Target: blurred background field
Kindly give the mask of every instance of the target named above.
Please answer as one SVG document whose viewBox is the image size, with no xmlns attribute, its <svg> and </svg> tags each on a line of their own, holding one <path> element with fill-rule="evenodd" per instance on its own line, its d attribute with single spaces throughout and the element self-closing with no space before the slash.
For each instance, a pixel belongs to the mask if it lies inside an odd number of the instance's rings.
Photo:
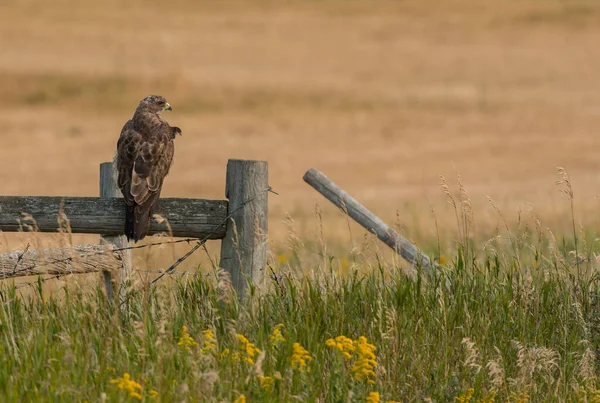
<svg viewBox="0 0 600 403">
<path fill-rule="evenodd" d="M 568 204 L 555 187 L 557 165 L 568 169 L 575 189 L 575 219 L 588 230 L 596 229 L 600 173 L 596 161 L 600 115 L 600 3 L 593 1 L 505 1 L 501 0 L 427 1 L 135 1 L 121 2 L 6 0 L 0 3 L 0 193 L 6 195 L 97 195 L 99 163 L 112 159 L 120 130 L 142 97 L 154 92 L 164 95 L 175 109 L 166 119 L 184 130 L 177 142 L 175 164 L 164 186 L 164 197 L 223 198 L 227 158 L 268 159 L 271 184 L 281 195 L 270 197 L 270 241 L 275 254 L 284 254 L 290 230 L 285 218 L 290 214 L 299 238 L 312 239 L 320 230 L 314 204 L 319 202 L 323 218 L 323 237 L 334 243 L 349 244 L 346 219 L 300 179 L 309 167 L 317 167 L 385 220 L 399 225 L 405 235 L 428 248 L 437 232 L 431 211 L 433 206 L 444 248 L 454 249 L 456 218 L 439 186 L 441 174 L 453 185 L 459 171 L 474 213 L 473 234 L 484 239 L 495 234 L 500 217 L 486 197 L 492 198 L 509 223 L 537 216 L 544 225 L 558 231 L 570 225 Z M 24 247 L 25 241 L 15 234 L 2 237 L 2 249 Z M 75 242 L 94 242 L 96 237 L 78 236 Z M 354 236 L 359 240 L 365 232 L 355 226 Z"/>
</svg>

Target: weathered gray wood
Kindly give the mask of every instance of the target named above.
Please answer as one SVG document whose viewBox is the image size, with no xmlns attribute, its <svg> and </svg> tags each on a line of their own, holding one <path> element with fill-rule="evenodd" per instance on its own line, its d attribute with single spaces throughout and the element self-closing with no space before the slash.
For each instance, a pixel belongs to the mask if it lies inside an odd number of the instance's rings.
<svg viewBox="0 0 600 403">
<path fill-rule="evenodd" d="M 306 172 L 303 178 L 306 182 L 314 188 L 326 198 L 341 209 L 352 218 L 370 232 L 372 232 L 383 242 L 399 254 L 412 265 L 421 265 L 426 268 L 431 268 L 431 263 L 429 257 L 423 253 L 413 244 L 386 224 L 322 173 L 315 169 L 311 169 Z"/>
<path fill-rule="evenodd" d="M 61 248 L 45 249 L 41 251 L 33 250 L 17 250 L 0 254 L 0 280 L 10 278 L 35 275 L 79 274 L 97 272 L 101 270 L 113 270 L 121 266 L 122 252 L 111 252 L 106 245 L 79 245 L 69 248 Z"/>
<path fill-rule="evenodd" d="M 95 197 L 59 197 L 37 196 L 0 196 L 0 231 L 10 232 L 29 231 L 34 223 L 22 214 L 30 215 L 35 221 L 36 230 L 42 232 L 56 232 L 59 226 L 57 220 L 61 204 L 64 200 L 64 212 L 70 223 L 71 233 L 83 233 L 113 235 L 124 235 L 125 202 L 118 198 L 103 199 Z M 159 199 L 158 213 L 166 219 L 174 237 L 184 237 L 222 239 L 225 234 L 225 228 L 219 226 L 227 216 L 227 201 L 177 198 Z M 150 234 L 169 232 L 167 223 L 158 223 L 152 219 Z"/>
<path fill-rule="evenodd" d="M 247 281 L 257 285 L 262 283 L 267 262 L 268 226 L 268 164 L 264 161 L 236 160 L 229 160 L 227 165 L 226 184 L 226 196 L 229 200 L 229 213 L 231 217 L 227 223 L 226 235 L 222 242 L 220 258 L 220 266 L 228 271 L 231 277 L 232 284 L 241 300 L 246 294 Z"/>
<path fill-rule="evenodd" d="M 119 289 L 122 291 L 124 282 L 128 280 L 130 275 L 132 261 L 131 250 L 125 250 L 120 254 L 121 260 L 121 264 L 118 270 L 110 269 L 103 270 L 103 275 L 108 298 L 112 300 L 114 293 L 113 288 L 115 283 L 118 281 Z M 117 185 L 117 173 L 116 168 L 112 162 L 105 162 L 100 165 L 100 198 L 122 198 L 122 194 Z M 102 240 L 114 249 L 122 249 L 128 247 L 129 243 L 125 235 L 102 235 Z M 122 220 L 125 221 L 125 216 L 123 215 Z M 115 279 L 118 273 L 118 280 Z"/>
</svg>

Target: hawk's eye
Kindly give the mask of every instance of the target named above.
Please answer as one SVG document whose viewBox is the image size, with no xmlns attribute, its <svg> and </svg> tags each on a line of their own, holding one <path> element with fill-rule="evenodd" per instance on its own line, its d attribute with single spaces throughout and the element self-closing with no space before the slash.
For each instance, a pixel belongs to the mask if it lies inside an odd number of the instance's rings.
<svg viewBox="0 0 600 403">
<path fill-rule="evenodd" d="M 158 104 L 161 106 L 164 106 L 165 105 L 165 101 L 163 100 L 159 100 Z"/>
</svg>

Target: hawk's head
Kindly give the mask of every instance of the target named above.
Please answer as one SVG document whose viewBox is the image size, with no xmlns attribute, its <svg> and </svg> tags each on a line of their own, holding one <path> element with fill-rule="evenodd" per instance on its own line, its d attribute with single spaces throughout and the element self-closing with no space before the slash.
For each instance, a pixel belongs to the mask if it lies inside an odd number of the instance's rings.
<svg viewBox="0 0 600 403">
<path fill-rule="evenodd" d="M 172 109 L 171 105 L 167 102 L 165 98 L 159 95 L 149 95 L 141 101 L 137 110 L 141 109 L 152 113 L 161 114 L 163 111 L 167 110 L 171 111 Z"/>
</svg>

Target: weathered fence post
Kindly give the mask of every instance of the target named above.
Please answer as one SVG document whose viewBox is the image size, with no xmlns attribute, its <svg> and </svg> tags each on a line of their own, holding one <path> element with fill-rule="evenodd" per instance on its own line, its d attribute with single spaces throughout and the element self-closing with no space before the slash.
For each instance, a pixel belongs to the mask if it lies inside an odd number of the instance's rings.
<svg viewBox="0 0 600 403">
<path fill-rule="evenodd" d="M 239 160 L 231 159 L 227 165 L 225 197 L 229 200 L 228 214 L 232 216 L 227 220 L 225 237 L 221 243 L 220 266 L 229 272 L 233 286 L 240 299 L 245 298 L 247 281 L 258 285 L 262 283 L 267 260 L 268 224 L 268 165 L 266 161 Z"/>
<path fill-rule="evenodd" d="M 438 268 L 437 264 L 431 261 L 429 257 L 418 249 L 417 247 L 382 221 L 380 218 L 376 216 L 322 173 L 314 168 L 308 170 L 302 179 L 311 186 L 353 219 L 370 232 L 375 234 L 379 239 L 391 248 L 413 266 L 421 265 L 430 271 Z"/>
<path fill-rule="evenodd" d="M 105 162 L 100 165 L 100 198 L 117 198 L 123 197 L 116 183 L 117 172 L 112 162 Z M 131 250 L 123 250 L 121 255 L 122 259 L 118 275 L 118 280 L 121 286 L 129 276 L 131 267 Z M 122 235 L 112 236 L 103 236 L 102 237 L 108 244 L 114 248 L 123 248 L 128 246 L 128 242 L 126 236 Z M 107 295 L 109 299 L 114 298 L 113 273 L 108 270 L 104 270 L 103 272 Z"/>
</svg>

